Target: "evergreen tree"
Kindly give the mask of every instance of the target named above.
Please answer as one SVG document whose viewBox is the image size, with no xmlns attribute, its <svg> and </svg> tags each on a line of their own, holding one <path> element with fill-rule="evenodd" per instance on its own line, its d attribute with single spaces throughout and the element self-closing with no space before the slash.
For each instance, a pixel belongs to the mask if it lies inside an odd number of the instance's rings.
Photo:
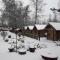
<svg viewBox="0 0 60 60">
<path fill-rule="evenodd" d="M 16 0 L 3 0 L 4 4 L 5 4 L 5 8 L 4 12 L 2 16 L 2 19 L 7 19 L 8 17 L 8 20 L 9 24 L 7 24 L 11 27 L 20 27 L 21 28 L 22 27 L 24 23 L 24 19 L 25 19 L 28 13 L 27 14 L 28 10 L 28 7 L 30 6 L 23 7 L 23 5 L 21 1 L 20 2 L 19 7 L 18 4 L 14 1 Z M 6 18 L 3 18 L 4 17 Z"/>
</svg>

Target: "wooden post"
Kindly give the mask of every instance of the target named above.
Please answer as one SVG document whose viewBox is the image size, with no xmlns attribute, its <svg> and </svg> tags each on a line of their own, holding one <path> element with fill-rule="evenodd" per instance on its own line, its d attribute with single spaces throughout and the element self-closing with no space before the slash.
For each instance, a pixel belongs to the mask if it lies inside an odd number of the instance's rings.
<svg viewBox="0 0 60 60">
<path fill-rule="evenodd" d="M 54 28 L 53 31 L 53 40 L 55 40 L 54 35 Z"/>
<path fill-rule="evenodd" d="M 17 51 L 17 31 L 15 31 L 16 33 L 16 53 Z M 15 18 L 15 29 L 17 29 L 17 22 Z"/>
<path fill-rule="evenodd" d="M 16 34 L 16 53 L 17 51 L 17 32 Z"/>
<path fill-rule="evenodd" d="M 23 26 L 23 39 L 24 37 L 25 31 L 24 26 L 25 28 L 25 19 L 24 17 Z"/>
<path fill-rule="evenodd" d="M 38 37 L 40 42 L 40 29 L 38 32 Z"/>
</svg>

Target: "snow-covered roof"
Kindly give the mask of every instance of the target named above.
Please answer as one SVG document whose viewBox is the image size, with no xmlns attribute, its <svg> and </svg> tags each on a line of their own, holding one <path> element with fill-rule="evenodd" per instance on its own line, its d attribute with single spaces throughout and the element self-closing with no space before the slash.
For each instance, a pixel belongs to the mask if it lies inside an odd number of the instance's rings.
<svg viewBox="0 0 60 60">
<path fill-rule="evenodd" d="M 19 28 L 16 29 L 17 31 L 21 29 Z"/>
<path fill-rule="evenodd" d="M 32 30 L 34 26 L 28 26 L 29 29 Z"/>
<path fill-rule="evenodd" d="M 26 31 L 27 27 L 27 26 L 25 26 L 24 28 Z"/>
<path fill-rule="evenodd" d="M 37 30 L 41 30 L 45 28 L 47 26 L 45 25 L 41 25 L 35 24 L 35 25 L 37 29 Z M 34 26 L 25 26 L 24 29 L 30 28 L 28 29 L 33 30 Z"/>
<path fill-rule="evenodd" d="M 50 22 L 49 24 L 53 26 L 56 30 L 60 30 L 60 23 L 58 22 Z"/>
<path fill-rule="evenodd" d="M 35 25 L 37 29 L 37 30 L 41 30 L 45 28 L 47 26 L 45 25 Z"/>
</svg>

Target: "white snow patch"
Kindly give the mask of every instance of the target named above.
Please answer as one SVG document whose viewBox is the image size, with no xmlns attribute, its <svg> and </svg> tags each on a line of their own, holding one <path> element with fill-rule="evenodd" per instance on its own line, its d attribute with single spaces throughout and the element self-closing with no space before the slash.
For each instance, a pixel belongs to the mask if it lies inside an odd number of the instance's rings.
<svg viewBox="0 0 60 60">
<path fill-rule="evenodd" d="M 35 25 L 37 29 L 37 30 L 41 30 L 45 28 L 47 26 L 45 25 Z"/>
<path fill-rule="evenodd" d="M 29 26 L 27 27 L 31 30 L 33 30 L 33 27 L 35 26 Z"/>
<path fill-rule="evenodd" d="M 8 50 L 8 49 L 10 46 L 10 44 L 9 44 L 5 42 L 4 42 L 2 38 L 0 38 L 0 59 L 3 60 L 43 60 L 41 56 L 43 54 L 45 54 L 47 57 L 47 55 L 51 57 L 51 56 L 54 57 L 53 55 L 58 56 L 58 60 L 60 60 L 60 46 L 56 46 L 56 45 L 57 44 L 52 41 L 48 40 L 44 37 L 45 38 L 40 38 L 40 41 L 39 41 L 35 39 L 24 36 L 24 45 L 26 48 L 26 50 L 28 46 L 28 49 L 31 43 L 31 47 L 33 45 L 38 45 L 38 43 L 41 47 L 42 45 L 47 47 L 37 48 L 34 53 L 32 53 L 28 51 L 27 50 L 25 55 L 21 55 L 15 52 L 10 53 Z M 12 33 L 11 35 L 14 37 L 16 37 L 15 34 Z M 9 36 L 11 32 L 8 32 L 8 34 Z M 20 44 L 20 42 L 17 43 Z M 0 35 L 0 37 L 1 37 L 1 36 Z M 49 53 L 50 53 L 50 54 L 49 55 Z"/>
<path fill-rule="evenodd" d="M 60 23 L 58 22 L 52 22 L 48 23 L 51 24 L 56 30 L 60 30 Z"/>
</svg>

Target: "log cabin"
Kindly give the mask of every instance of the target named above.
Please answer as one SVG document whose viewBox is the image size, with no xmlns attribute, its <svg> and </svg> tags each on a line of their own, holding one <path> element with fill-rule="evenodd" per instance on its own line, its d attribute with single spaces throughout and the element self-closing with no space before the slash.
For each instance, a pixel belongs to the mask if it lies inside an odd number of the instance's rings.
<svg viewBox="0 0 60 60">
<path fill-rule="evenodd" d="M 33 35 L 40 40 L 40 37 L 45 37 L 45 29 L 46 25 L 40 25 L 36 24 L 33 29 L 32 32 Z"/>
<path fill-rule="evenodd" d="M 45 29 L 46 25 L 40 25 L 36 24 L 33 26 L 29 26 L 25 27 L 25 35 L 26 35 L 33 38 L 41 40 L 40 39 L 40 37 L 45 37 Z"/>
<path fill-rule="evenodd" d="M 46 32 L 46 36 L 48 40 L 52 40 L 55 41 L 60 40 L 60 23 L 56 22 L 52 22 L 48 23 L 48 24 L 45 29 L 46 30 L 45 34 Z"/>
<path fill-rule="evenodd" d="M 30 36 L 28 37 L 33 37 L 31 31 L 32 31 L 34 26 L 28 26 L 26 27 L 25 28 L 25 35 Z"/>
</svg>

